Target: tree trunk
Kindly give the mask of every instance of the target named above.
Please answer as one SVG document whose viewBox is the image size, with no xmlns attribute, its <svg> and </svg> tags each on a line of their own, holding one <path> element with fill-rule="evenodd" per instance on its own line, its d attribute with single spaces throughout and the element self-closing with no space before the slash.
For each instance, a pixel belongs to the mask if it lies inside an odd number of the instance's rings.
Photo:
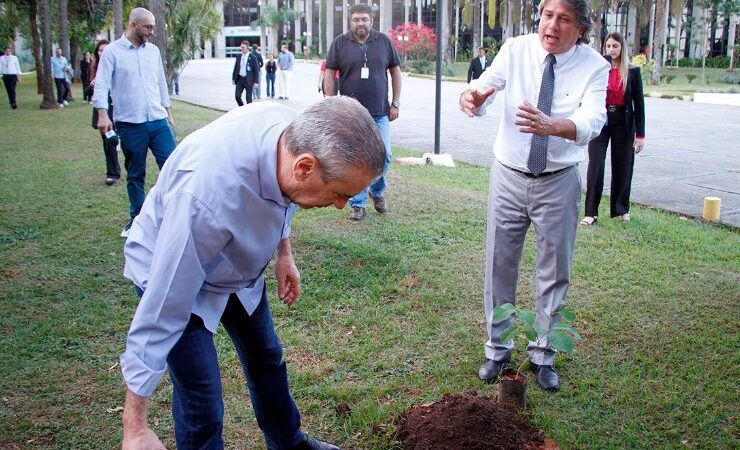
<svg viewBox="0 0 740 450">
<path fill-rule="evenodd" d="M 443 60 L 446 65 L 451 68 L 454 60 L 455 36 L 451 33 L 454 29 L 455 8 L 456 2 L 455 0 L 446 0 L 443 27 L 443 35 L 441 40 L 444 44 L 443 51 Z"/>
<path fill-rule="evenodd" d="M 482 39 L 480 25 L 481 0 L 473 0 L 473 54 L 475 54 L 475 51 L 482 46 Z"/>
<path fill-rule="evenodd" d="M 667 27 L 666 16 L 668 12 L 668 0 L 656 0 L 655 9 L 655 13 L 656 37 L 653 44 L 654 58 L 654 64 L 652 76 L 652 81 L 656 86 L 660 81 L 662 63 L 664 59 L 663 56 L 665 53 L 666 49 Z"/>
<path fill-rule="evenodd" d="M 684 53 L 686 57 L 690 56 L 691 43 L 692 37 L 692 28 L 694 28 L 690 25 L 694 23 L 693 16 L 693 0 L 687 0 L 687 13 L 688 11 L 687 20 L 688 25 L 686 29 L 686 35 Z"/>
<path fill-rule="evenodd" d="M 41 41 L 38 28 L 38 20 L 37 13 L 38 5 L 37 0 L 29 0 L 29 8 L 30 12 L 29 19 L 29 25 L 32 37 L 32 52 L 34 57 L 36 72 L 37 90 L 37 94 L 44 94 L 43 72 L 44 74 L 42 58 Z"/>
<path fill-rule="evenodd" d="M 159 48 L 161 56 L 162 65 L 165 69 L 167 66 L 167 41 L 166 18 L 165 0 L 149 0 L 149 9 L 155 17 L 155 28 L 154 33 L 150 40 L 155 45 Z M 170 82 L 168 78 L 167 82 L 169 88 Z"/>
<path fill-rule="evenodd" d="M 43 65 L 38 69 L 43 69 L 43 75 L 42 79 L 43 85 L 43 99 L 40 105 L 40 109 L 55 109 L 58 107 L 55 101 L 52 83 L 51 56 L 52 54 L 51 28 L 51 15 L 50 11 L 49 0 L 40 0 L 39 9 L 42 25 L 42 39 L 43 47 L 42 58 Z"/>
<path fill-rule="evenodd" d="M 300 4 L 299 0 L 293 0 L 293 8 L 296 13 L 293 23 L 294 49 L 295 55 L 302 55 L 302 48 L 303 44 L 301 38 L 302 38 L 301 29 L 301 23 L 302 11 L 299 11 Z"/>
<path fill-rule="evenodd" d="M 70 51 L 70 43 L 68 29 L 69 21 L 68 0 L 58 0 L 58 9 L 59 31 L 60 45 L 63 55 L 67 60 L 70 67 L 74 68 L 74 62 L 71 58 Z M 67 99 L 73 101 L 72 91 L 70 86 Z M 74 80 L 70 79 L 70 84 Z"/>
<path fill-rule="evenodd" d="M 124 28 L 123 25 L 123 8 L 122 6 L 123 0 L 113 0 L 114 31 L 113 41 L 114 40 L 118 39 L 122 36 Z"/>
</svg>

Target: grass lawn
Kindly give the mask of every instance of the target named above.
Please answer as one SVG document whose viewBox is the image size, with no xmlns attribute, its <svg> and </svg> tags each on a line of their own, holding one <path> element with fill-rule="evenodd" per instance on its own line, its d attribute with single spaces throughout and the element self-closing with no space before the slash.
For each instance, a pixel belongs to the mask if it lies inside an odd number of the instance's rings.
<svg viewBox="0 0 740 450">
<path fill-rule="evenodd" d="M 293 224 L 293 246 L 303 277 L 303 297 L 291 309 L 274 300 L 275 283 L 270 283 L 274 319 L 285 349 L 292 391 L 301 410 L 305 431 L 354 449 L 396 449 L 393 420 L 413 404 L 438 400 L 443 394 L 473 391 L 492 396 L 495 388 L 481 384 L 476 376 L 485 334 L 481 299 L 488 169 L 462 165 L 456 169 L 394 166 L 390 170 L 389 213 L 381 217 L 373 211 L 363 223 L 349 223 L 346 212 L 329 209 L 299 212 Z M 0 448 L 98 449 L 120 447 L 120 423 L 124 389 L 117 363 L 137 301 L 130 283 L 122 277 L 122 239 L 117 236 L 128 216 L 125 183 L 104 186 L 105 167 L 98 133 L 90 128 L 90 106 L 77 101 L 63 110 L 41 112 L 33 81 L 27 76 L 19 88 L 19 110 L 9 111 L 3 97 L 0 115 L 0 371 Z M 739 406 L 740 358 L 737 321 L 740 311 L 740 235 L 737 230 L 708 225 L 647 208 L 634 208 L 631 223 L 606 220 L 591 228 L 579 230 L 569 306 L 578 316 L 575 326 L 586 337 L 574 354 L 557 360 L 564 387 L 558 394 L 547 394 L 530 384 L 528 417 L 565 448 L 740 448 Z M 216 334 L 224 382 L 226 448 L 264 448 L 238 362 L 225 331 Z M 150 424 L 169 448 L 174 448 L 169 381 L 166 377 L 150 402 Z M 219 113 L 174 102 L 179 139 L 217 117 Z M 531 235 L 524 250 L 519 303 L 532 307 L 534 251 Z M 148 181 L 154 181 L 157 167 L 151 159 Z M 397 155 L 411 154 L 398 148 Z"/>
</svg>

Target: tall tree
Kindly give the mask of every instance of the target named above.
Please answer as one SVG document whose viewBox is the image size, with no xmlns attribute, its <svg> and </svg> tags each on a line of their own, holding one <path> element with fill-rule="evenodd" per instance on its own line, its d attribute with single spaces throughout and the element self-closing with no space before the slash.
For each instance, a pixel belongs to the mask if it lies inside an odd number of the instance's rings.
<svg viewBox="0 0 740 450">
<path fill-rule="evenodd" d="M 57 11 L 58 15 L 59 37 L 59 43 L 63 56 L 69 60 L 70 56 L 69 33 L 68 34 L 69 25 L 68 2 L 67 0 L 58 0 L 57 5 L 58 9 Z"/>
<path fill-rule="evenodd" d="M 474 51 L 482 46 L 482 34 L 480 17 L 481 11 L 481 0 L 473 0 L 473 47 Z"/>
<path fill-rule="evenodd" d="M 112 4 L 113 8 L 114 28 L 114 39 L 120 38 L 123 33 L 123 0 L 113 0 Z"/>
<path fill-rule="evenodd" d="M 42 28 L 42 42 L 43 50 L 42 54 L 43 80 L 43 98 L 40 109 L 56 109 L 57 105 L 54 96 L 52 85 L 51 56 L 52 54 L 51 29 L 51 16 L 49 0 L 40 0 L 39 6 L 39 10 L 41 18 Z"/>
<path fill-rule="evenodd" d="M 167 61 L 164 67 L 167 75 L 167 79 L 171 81 L 171 76 L 174 70 L 178 68 L 182 69 L 200 48 L 200 40 L 208 41 L 213 38 L 221 27 L 222 19 L 211 0 L 167 0 L 167 15 L 166 22 L 169 38 L 167 45 Z"/>
<path fill-rule="evenodd" d="M 670 10 L 671 14 L 674 18 L 675 22 L 675 26 L 674 57 L 674 62 L 677 68 L 679 59 L 680 47 L 680 40 L 682 25 L 682 21 L 683 11 L 684 5 L 683 0 L 670 0 Z"/>
<path fill-rule="evenodd" d="M 658 84 L 660 81 L 662 62 L 664 60 L 663 56 L 666 52 L 667 28 L 668 0 L 656 0 L 655 7 L 655 17 L 656 37 L 654 41 L 654 63 L 652 77 L 653 84 Z"/>
<path fill-rule="evenodd" d="M 38 7 L 37 0 L 29 0 L 29 26 L 32 37 L 32 51 L 34 58 L 36 71 L 37 89 L 37 94 L 44 94 L 45 85 L 43 75 L 44 74 L 42 57 L 43 53 L 41 47 L 41 39 L 39 34 L 37 13 Z"/>
<path fill-rule="evenodd" d="M 155 20 L 155 28 L 154 33 L 150 40 L 155 45 L 159 48 L 161 56 L 163 67 L 167 67 L 167 42 L 168 38 L 167 34 L 166 17 L 166 0 L 149 0 L 149 9 L 154 16 Z"/>
</svg>

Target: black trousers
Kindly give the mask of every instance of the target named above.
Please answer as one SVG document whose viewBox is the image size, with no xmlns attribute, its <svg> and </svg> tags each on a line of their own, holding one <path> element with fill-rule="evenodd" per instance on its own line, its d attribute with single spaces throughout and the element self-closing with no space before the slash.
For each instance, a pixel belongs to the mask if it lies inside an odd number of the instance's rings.
<svg viewBox="0 0 740 450">
<path fill-rule="evenodd" d="M 626 129 L 624 108 L 617 108 L 615 112 L 607 112 L 607 124 L 603 128 L 599 136 L 590 142 L 588 147 L 589 161 L 587 172 L 587 185 L 585 207 L 585 215 L 594 217 L 598 216 L 598 210 L 603 190 L 606 152 L 611 141 L 611 166 L 612 172 L 610 194 L 610 216 L 615 217 L 628 213 L 634 162 L 634 135 L 628 134 Z"/>
<path fill-rule="evenodd" d="M 246 91 L 245 98 L 246 96 L 246 103 L 249 104 L 252 102 L 252 89 L 253 83 L 249 82 L 247 77 L 236 76 L 238 77 L 235 83 L 235 100 L 239 106 L 243 106 L 244 103 L 241 98 L 243 91 Z"/>
<path fill-rule="evenodd" d="M 16 100 L 16 87 L 18 80 L 18 75 L 2 75 L 3 82 L 8 96 L 10 106 L 14 109 L 17 107 Z"/>
<path fill-rule="evenodd" d="M 60 104 L 64 102 L 67 98 L 69 94 L 69 86 L 64 78 L 54 78 L 56 86 L 57 92 L 57 103 Z"/>
</svg>

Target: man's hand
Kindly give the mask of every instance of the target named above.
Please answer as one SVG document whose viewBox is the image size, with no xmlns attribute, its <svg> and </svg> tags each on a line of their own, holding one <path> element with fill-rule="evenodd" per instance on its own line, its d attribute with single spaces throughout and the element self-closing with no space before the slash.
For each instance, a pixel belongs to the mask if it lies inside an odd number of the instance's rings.
<svg viewBox="0 0 740 450">
<path fill-rule="evenodd" d="M 99 108 L 101 109 L 97 109 L 98 120 L 97 123 L 97 127 L 101 134 L 105 134 L 113 128 L 112 122 L 111 122 L 106 109 Z"/>
<path fill-rule="evenodd" d="M 635 138 L 633 146 L 635 154 L 638 154 L 643 150 L 644 146 L 644 138 Z"/>
<path fill-rule="evenodd" d="M 491 87 L 481 93 L 476 89 L 468 89 L 461 94 L 459 102 L 460 108 L 464 113 L 470 117 L 474 117 L 477 113 L 479 109 L 486 101 L 495 92 L 495 88 Z"/>
<path fill-rule="evenodd" d="M 122 450 L 138 450 L 142 449 L 151 450 L 164 450 L 165 448 L 153 431 L 147 426 L 147 407 L 148 401 L 146 398 L 139 396 L 127 388 L 123 414 L 123 435 Z"/>
<path fill-rule="evenodd" d="M 169 123 L 172 128 L 173 134 L 174 132 L 175 122 L 172 114 L 171 107 L 167 107 L 166 110 L 168 115 L 167 119 Z"/>
<path fill-rule="evenodd" d="M 256 88 L 254 89 L 258 88 L 259 84 L 260 83 L 254 83 L 253 86 L 253 88 Z"/>
<path fill-rule="evenodd" d="M 399 109 L 393 106 L 391 106 L 389 112 L 389 121 L 393 121 L 397 119 L 399 115 Z"/>
<path fill-rule="evenodd" d="M 124 428 L 124 436 L 122 446 L 122 450 L 167 450 L 153 431 L 147 427 L 141 430 L 127 432 Z"/>
<path fill-rule="evenodd" d="M 290 243 L 288 239 L 283 239 L 278 246 L 277 259 L 275 267 L 276 276 L 278 283 L 278 295 L 285 305 L 290 306 L 297 300 L 300 295 L 301 288 L 300 279 L 300 274 L 295 264 Z"/>
<path fill-rule="evenodd" d="M 519 119 L 514 122 L 519 128 L 519 132 L 535 134 L 541 136 L 545 136 L 554 135 L 556 131 L 555 124 L 551 118 L 525 100 L 524 103 L 519 106 L 519 109 L 516 115 Z"/>
</svg>

